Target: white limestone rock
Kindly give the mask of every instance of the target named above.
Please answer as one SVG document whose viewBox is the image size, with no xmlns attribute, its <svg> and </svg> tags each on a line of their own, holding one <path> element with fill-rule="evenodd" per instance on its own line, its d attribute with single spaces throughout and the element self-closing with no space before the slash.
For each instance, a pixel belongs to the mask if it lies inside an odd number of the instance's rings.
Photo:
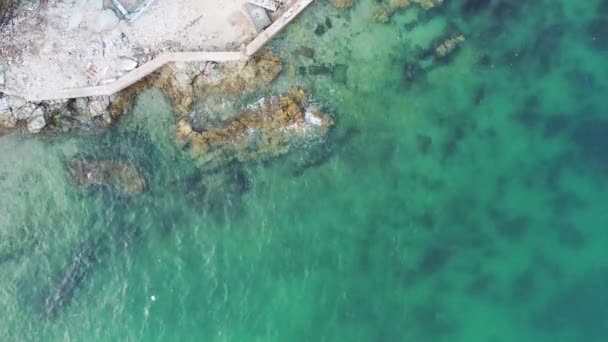
<svg viewBox="0 0 608 342">
<path fill-rule="evenodd" d="M 8 100 L 6 97 L 2 97 L 4 98 L 0 98 L 0 127 L 5 127 L 10 128 L 14 127 L 16 123 L 16 119 L 13 117 L 12 112 L 9 105 Z"/>
<path fill-rule="evenodd" d="M 51 112 L 55 112 L 63 110 L 67 105 L 68 101 L 69 100 L 53 100 L 47 102 L 48 111 Z"/>
<path fill-rule="evenodd" d="M 21 120 L 28 121 L 36 109 L 36 105 L 28 103 L 27 104 L 17 108 L 18 109 L 12 108 L 14 117 L 18 120 Z"/>
<path fill-rule="evenodd" d="M 10 107 L 13 111 L 14 112 L 27 104 L 27 101 L 21 98 L 13 96 L 9 96 L 11 97 L 8 97 L 8 102 Z"/>
<path fill-rule="evenodd" d="M 29 118 L 27 123 L 27 127 L 29 132 L 34 134 L 40 132 L 46 125 L 46 121 L 45 119 L 43 107 L 39 106 L 32 113 Z"/>
<path fill-rule="evenodd" d="M 77 113 L 77 114 L 81 115 L 82 114 L 87 113 L 89 104 L 89 102 L 88 98 L 77 98 L 74 102 L 73 106 Z"/>
<path fill-rule="evenodd" d="M 106 113 L 108 108 L 110 104 L 110 98 L 107 96 L 103 96 L 99 97 L 91 98 L 89 105 L 88 112 L 89 110 L 89 115 L 93 118 L 97 117 L 102 116 Z"/>
</svg>

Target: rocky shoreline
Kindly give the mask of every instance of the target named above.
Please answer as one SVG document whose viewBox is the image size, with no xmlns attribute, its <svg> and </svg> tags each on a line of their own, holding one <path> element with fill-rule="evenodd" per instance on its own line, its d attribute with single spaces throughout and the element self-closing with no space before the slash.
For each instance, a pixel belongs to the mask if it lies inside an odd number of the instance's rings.
<svg viewBox="0 0 608 342">
<path fill-rule="evenodd" d="M 157 72 L 128 88 L 112 96 L 37 103 L 30 103 L 22 99 L 6 96 L 0 99 L 5 108 L 0 125 L 0 134 L 14 132 L 48 135 L 66 133 L 101 132 L 116 124 L 133 109 L 134 102 L 140 93 L 153 88 L 161 89 L 172 104 L 175 123 L 174 133 L 176 145 L 203 171 L 211 171 L 234 162 L 263 161 L 286 154 L 293 148 L 310 141 L 323 139 L 333 125 L 333 119 L 320 108 L 303 88 L 294 87 L 281 94 L 266 94 L 242 108 L 235 107 L 228 111 L 224 110 L 226 106 L 233 105 L 240 98 L 262 91 L 277 78 L 283 69 L 279 58 L 265 50 L 248 61 L 221 64 L 207 63 L 174 64 L 163 67 Z M 66 170 L 77 187 L 107 186 L 126 196 L 138 195 L 146 189 L 146 180 L 135 166 L 119 160 L 95 160 L 80 157 L 66 161 Z"/>
</svg>

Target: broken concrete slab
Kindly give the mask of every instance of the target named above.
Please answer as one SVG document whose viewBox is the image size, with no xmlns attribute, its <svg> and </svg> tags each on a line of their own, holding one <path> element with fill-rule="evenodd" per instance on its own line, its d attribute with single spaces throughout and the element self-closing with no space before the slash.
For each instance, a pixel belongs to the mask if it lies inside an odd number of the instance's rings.
<svg viewBox="0 0 608 342">
<path fill-rule="evenodd" d="M 261 7 L 249 3 L 244 5 L 249 18 L 258 33 L 264 31 L 264 29 L 271 25 L 272 22 L 265 9 Z"/>
<path fill-rule="evenodd" d="M 262 7 L 271 11 L 276 11 L 281 3 L 277 0 L 249 0 L 250 3 L 257 6 Z"/>
</svg>

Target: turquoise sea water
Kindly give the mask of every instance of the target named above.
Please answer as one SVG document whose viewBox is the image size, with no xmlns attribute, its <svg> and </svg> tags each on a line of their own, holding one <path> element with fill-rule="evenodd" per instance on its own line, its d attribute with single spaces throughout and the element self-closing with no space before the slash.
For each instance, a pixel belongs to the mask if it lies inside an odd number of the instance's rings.
<svg viewBox="0 0 608 342">
<path fill-rule="evenodd" d="M 604 97 L 608 88 L 608 2 L 567 0 L 447 0 L 441 8 L 425 13 L 416 9 L 398 12 L 387 24 L 374 23 L 372 13 L 380 1 L 360 0 L 353 9 L 339 11 L 320 0 L 271 45 L 284 61 L 285 72 L 269 91 L 274 93 L 293 84 L 304 85 L 334 117 L 337 125 L 328 140 L 269 162 L 233 165 L 215 173 L 201 174 L 174 144 L 172 110 L 159 91 L 142 94 L 134 111 L 114 129 L 103 134 L 36 137 L 13 135 L 0 138 L 0 341 L 598 341 L 604 341 L 608 333 L 608 262 L 606 258 L 608 211 L 608 118 Z M 139 196 L 125 197 L 108 188 L 78 190 L 69 179 L 63 161 L 79 155 L 127 160 L 145 172 L 147 191 Z M 50 314 L 44 300 L 61 284 L 61 275 L 74 264 L 79 259 L 72 295 Z M 468 39 L 448 60 L 434 60 L 423 53 L 443 36 L 458 32 Z M 314 48 L 314 59 L 302 55 L 302 47 Z"/>
</svg>

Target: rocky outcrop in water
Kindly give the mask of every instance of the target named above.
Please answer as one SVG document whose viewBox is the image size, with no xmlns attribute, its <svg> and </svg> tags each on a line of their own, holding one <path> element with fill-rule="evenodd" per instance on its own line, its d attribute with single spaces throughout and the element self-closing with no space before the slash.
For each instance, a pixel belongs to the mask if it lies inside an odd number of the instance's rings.
<svg viewBox="0 0 608 342">
<path fill-rule="evenodd" d="M 212 169 L 235 161 L 244 162 L 252 160 L 265 160 L 285 154 L 293 147 L 308 141 L 323 137 L 333 124 L 333 120 L 310 102 L 304 90 L 300 88 L 294 88 L 282 95 L 262 99 L 256 103 L 251 105 L 240 115 L 224 123 L 222 127 L 205 129 L 201 131 L 194 130 L 189 118 L 183 118 L 178 122 L 177 133 L 178 143 L 186 147 L 188 151 L 202 169 Z"/>
<path fill-rule="evenodd" d="M 30 132 L 38 132 L 49 122 L 49 130 L 57 129 L 64 131 L 81 128 L 105 128 L 130 111 L 137 95 L 147 89 L 154 87 L 161 88 L 172 102 L 177 120 L 178 141 L 197 162 L 202 169 L 209 170 L 236 161 L 264 160 L 287 153 L 294 146 L 324 136 L 333 124 L 332 119 L 311 103 L 303 89 L 295 88 L 279 96 L 266 97 L 244 109 L 224 112 L 222 106 L 233 105 L 239 98 L 269 85 L 281 73 L 282 67 L 279 58 L 268 52 L 264 52 L 245 62 L 239 63 L 227 63 L 217 66 L 211 63 L 164 66 L 159 72 L 110 97 L 89 98 L 33 104 L 22 101 L 15 106 L 8 97 L 0 98 L 0 123 L 14 128 L 20 121 L 25 121 Z M 70 174 L 77 184 L 84 187 L 107 185 L 126 195 L 132 195 L 144 191 L 145 183 L 138 170 L 129 164 L 116 161 L 96 161 L 74 160 L 67 163 Z M 198 99 L 202 99 L 201 105 L 204 110 L 194 109 Z M 203 118 L 204 124 L 192 121 L 197 115 Z"/>
<path fill-rule="evenodd" d="M 73 159 L 67 163 L 67 168 L 70 176 L 77 185 L 82 187 L 101 186 L 109 186 L 124 195 L 132 196 L 142 193 L 145 189 L 145 180 L 137 168 L 128 162 L 110 160 L 104 161 L 96 161 L 80 159 Z"/>
</svg>

